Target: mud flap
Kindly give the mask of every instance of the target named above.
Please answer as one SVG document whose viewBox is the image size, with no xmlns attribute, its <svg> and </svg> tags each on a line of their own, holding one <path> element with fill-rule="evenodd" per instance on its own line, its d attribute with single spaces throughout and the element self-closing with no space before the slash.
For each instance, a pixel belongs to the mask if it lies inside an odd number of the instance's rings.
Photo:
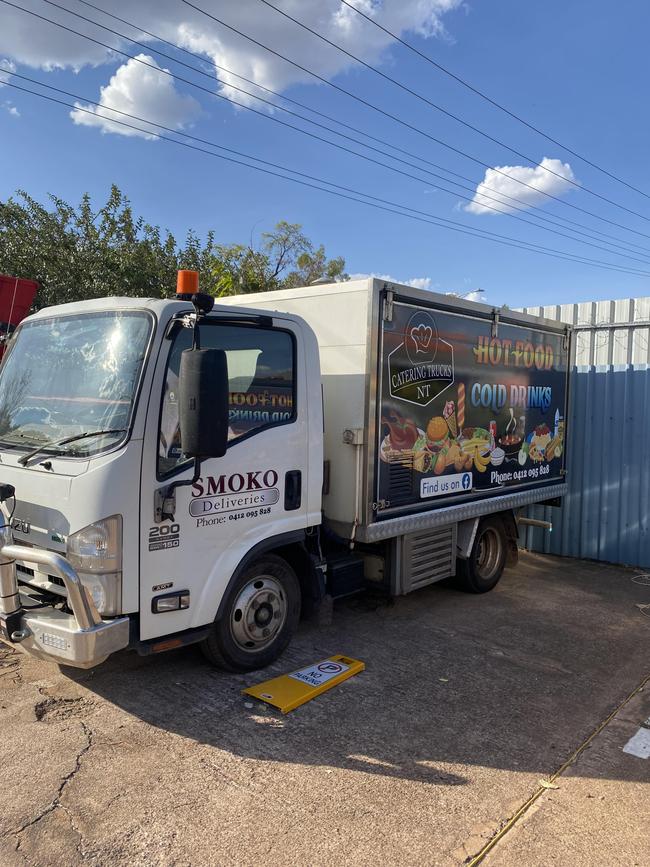
<svg viewBox="0 0 650 867">
<path fill-rule="evenodd" d="M 518 561 L 518 547 L 519 531 L 513 511 L 509 510 L 500 514 L 502 520 L 507 543 L 506 556 L 506 566 L 513 567 L 517 565 Z"/>
</svg>

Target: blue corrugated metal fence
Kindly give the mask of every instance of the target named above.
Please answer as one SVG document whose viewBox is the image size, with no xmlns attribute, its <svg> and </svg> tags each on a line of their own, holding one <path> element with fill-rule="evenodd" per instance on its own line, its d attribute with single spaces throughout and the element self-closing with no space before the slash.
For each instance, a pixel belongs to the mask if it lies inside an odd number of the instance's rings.
<svg viewBox="0 0 650 867">
<path fill-rule="evenodd" d="M 529 516 L 553 521 L 553 533 L 534 528 L 526 528 L 525 545 L 533 550 L 650 568 L 650 370 L 647 365 L 631 366 L 576 368 L 573 376 L 567 463 L 569 492 L 561 509 L 537 507 L 530 508 Z"/>
</svg>

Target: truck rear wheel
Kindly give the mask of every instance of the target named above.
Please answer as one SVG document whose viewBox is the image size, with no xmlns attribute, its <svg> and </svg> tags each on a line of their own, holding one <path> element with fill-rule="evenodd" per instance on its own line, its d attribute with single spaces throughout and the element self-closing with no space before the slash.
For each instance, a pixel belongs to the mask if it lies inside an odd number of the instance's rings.
<svg viewBox="0 0 650 867">
<path fill-rule="evenodd" d="M 507 542 L 503 523 L 499 517 L 486 517 L 480 521 L 470 556 L 465 560 L 457 560 L 457 573 L 455 582 L 458 587 L 466 592 L 481 593 L 487 592 L 494 588 L 500 579 L 505 566 L 507 551 Z"/>
<path fill-rule="evenodd" d="M 300 613 L 301 599 L 299 582 L 293 570 L 281 557 L 271 554 L 260 557 L 246 567 L 228 591 L 225 603 L 220 616 L 215 622 L 209 635 L 201 644 L 204 655 L 215 666 L 229 671 L 240 672 L 252 671 L 270 665 L 286 649 L 298 625 Z"/>
</svg>

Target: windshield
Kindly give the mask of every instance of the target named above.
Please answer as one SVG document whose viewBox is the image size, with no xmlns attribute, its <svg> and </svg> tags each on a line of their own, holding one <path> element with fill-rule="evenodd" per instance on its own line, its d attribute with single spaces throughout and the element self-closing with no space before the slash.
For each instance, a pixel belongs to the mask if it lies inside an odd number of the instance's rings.
<svg viewBox="0 0 650 867">
<path fill-rule="evenodd" d="M 0 445 L 4 447 L 32 449 L 36 446 L 95 431 L 107 433 L 54 447 L 53 452 L 78 456 L 87 456 L 114 446 L 124 438 L 129 426 L 152 323 L 151 316 L 141 312 L 106 312 L 36 320 L 22 325 L 0 370 Z"/>
</svg>

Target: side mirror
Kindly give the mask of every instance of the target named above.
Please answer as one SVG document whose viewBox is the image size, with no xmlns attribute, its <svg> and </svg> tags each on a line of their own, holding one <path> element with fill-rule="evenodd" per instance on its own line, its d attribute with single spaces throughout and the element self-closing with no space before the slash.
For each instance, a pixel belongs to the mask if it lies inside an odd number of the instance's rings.
<svg viewBox="0 0 650 867">
<path fill-rule="evenodd" d="M 182 449 L 186 455 L 196 458 L 222 457 L 226 453 L 228 438 L 228 399 L 229 389 L 226 353 L 222 350 L 214 349 L 194 349 L 182 351 L 179 376 L 179 415 Z"/>
</svg>

